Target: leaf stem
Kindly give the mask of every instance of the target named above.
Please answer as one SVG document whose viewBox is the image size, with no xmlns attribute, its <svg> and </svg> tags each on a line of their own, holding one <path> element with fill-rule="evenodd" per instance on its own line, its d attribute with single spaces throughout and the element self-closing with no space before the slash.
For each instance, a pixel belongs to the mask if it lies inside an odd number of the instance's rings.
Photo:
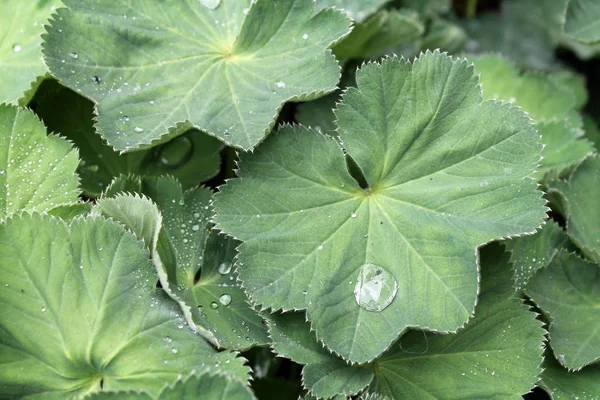
<svg viewBox="0 0 600 400">
<path fill-rule="evenodd" d="M 478 0 L 467 0 L 466 11 L 466 15 L 468 19 L 471 19 L 475 17 L 476 13 L 477 6 Z"/>
</svg>

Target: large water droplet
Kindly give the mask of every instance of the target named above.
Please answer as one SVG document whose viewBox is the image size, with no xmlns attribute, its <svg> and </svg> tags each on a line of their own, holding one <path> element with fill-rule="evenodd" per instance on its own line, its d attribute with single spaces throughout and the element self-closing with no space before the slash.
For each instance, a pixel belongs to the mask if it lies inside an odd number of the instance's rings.
<svg viewBox="0 0 600 400">
<path fill-rule="evenodd" d="M 193 153 L 193 143 L 188 137 L 180 136 L 163 145 L 159 152 L 159 159 L 162 166 L 169 168 L 178 168 L 187 162 L 191 157 Z"/>
<path fill-rule="evenodd" d="M 220 264 L 218 268 L 218 272 L 223 275 L 226 275 L 230 273 L 232 267 L 231 263 L 224 262 Z"/>
<path fill-rule="evenodd" d="M 398 289 L 398 285 L 396 279 L 388 272 L 383 268 L 374 264 L 364 264 L 360 269 L 354 291 L 356 302 L 363 308 L 369 311 L 380 312 L 390 305 L 397 293 Z"/>
<path fill-rule="evenodd" d="M 231 296 L 226 294 L 224 294 L 220 296 L 219 301 L 222 305 L 226 306 L 230 304 L 232 299 L 231 300 Z"/>
<path fill-rule="evenodd" d="M 200 3 L 206 7 L 210 9 L 214 9 L 218 7 L 220 4 L 220 0 L 200 0 Z"/>
</svg>

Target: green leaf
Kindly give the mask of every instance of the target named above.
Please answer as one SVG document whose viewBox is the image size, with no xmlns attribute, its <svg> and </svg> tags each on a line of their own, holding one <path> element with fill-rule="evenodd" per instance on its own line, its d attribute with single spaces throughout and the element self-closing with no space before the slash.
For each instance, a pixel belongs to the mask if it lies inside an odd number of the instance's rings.
<svg viewBox="0 0 600 400">
<path fill-rule="evenodd" d="M 567 176 L 575 166 L 588 156 L 595 152 L 593 144 L 584 137 L 584 132 L 582 129 L 573 127 L 568 123 L 564 121 L 557 122 L 546 122 L 535 124 L 545 146 L 542 152 L 542 159 L 539 167 L 534 176 L 539 180 L 546 183 L 558 178 Z"/>
<path fill-rule="evenodd" d="M 29 1 L 7 0 L 2 3 L 4 11 L 0 16 L 0 66 L 0 104 L 5 102 L 16 104 L 32 86 L 37 77 L 45 74 L 46 68 L 41 59 L 42 55 L 41 48 L 42 40 L 41 35 L 44 31 L 44 27 L 52 11 L 62 3 L 58 0 L 33 0 Z"/>
<path fill-rule="evenodd" d="M 157 400 L 196 400 L 201 393 L 202 398 L 211 399 L 244 400 L 251 400 L 255 398 L 248 386 L 238 381 L 229 379 L 227 376 L 215 374 L 205 374 L 201 375 L 192 375 L 183 380 L 179 379 L 176 384 L 164 388 L 157 397 Z M 99 392 L 85 397 L 86 400 L 134 400 L 153 399 L 145 393 L 125 392 Z"/>
<path fill-rule="evenodd" d="M 520 290 L 525 288 L 528 282 L 535 274 L 540 269 L 547 267 L 557 252 L 561 249 L 566 248 L 568 240 L 565 233 L 558 224 L 550 220 L 546 224 L 542 229 L 533 235 L 514 238 L 505 242 L 507 250 L 511 252 L 510 262 L 514 272 L 513 276 L 516 288 Z"/>
<path fill-rule="evenodd" d="M 176 176 L 186 188 L 193 187 L 217 175 L 220 165 L 220 151 L 223 147 L 222 143 L 214 138 L 195 130 L 190 131 L 154 149 L 121 154 L 105 143 L 101 137 L 93 130 L 93 103 L 53 80 L 47 80 L 41 86 L 33 101 L 36 112 L 48 127 L 49 130 L 67 137 L 79 148 L 82 160 L 78 168 L 84 194 L 89 197 L 98 197 L 114 178 L 122 174 L 143 174 L 147 176 L 156 176 L 167 174 Z"/>
<path fill-rule="evenodd" d="M 349 32 L 349 20 L 342 12 L 327 9 L 315 14 L 313 0 L 259 0 L 251 4 L 250 0 L 223 0 L 213 9 L 196 0 L 177 1 L 173 0 L 158 4 L 143 1 L 107 3 L 90 0 L 64 0 L 69 9 L 60 9 L 48 29 L 44 45 L 45 60 L 53 74 L 65 84 L 78 90 L 96 103 L 97 121 L 96 127 L 101 136 L 119 151 L 156 145 L 195 127 L 237 147 L 251 149 L 264 138 L 274 124 L 279 110 L 286 101 L 312 100 L 334 90 L 339 78 L 340 68 L 327 48 Z"/>
<path fill-rule="evenodd" d="M 600 130 L 595 120 L 588 115 L 583 114 L 583 130 L 584 128 L 586 138 L 592 142 L 593 142 L 594 146 L 596 150 L 600 148 Z"/>
<path fill-rule="evenodd" d="M 554 190 L 559 192 L 565 204 L 567 212 L 567 232 L 569 236 L 585 255 L 595 262 L 600 264 L 600 210 L 596 201 L 600 196 L 598 192 L 600 188 L 600 157 L 596 155 L 585 159 L 571 175 L 568 182 L 558 181 L 553 184 Z"/>
<path fill-rule="evenodd" d="M 7 105 L 0 105 L 0 221 L 17 212 L 46 212 L 58 206 L 77 204 L 79 191 L 77 176 L 75 172 L 78 162 L 78 152 L 64 139 L 54 136 L 47 136 L 44 126 L 36 116 L 30 111 Z"/>
<path fill-rule="evenodd" d="M 328 7 L 334 7 L 343 10 L 346 14 L 357 22 L 361 22 L 380 8 L 386 3 L 391 0 L 316 0 L 316 6 L 318 10 Z"/>
<path fill-rule="evenodd" d="M 184 192 L 178 182 L 171 178 L 158 178 L 154 183 L 147 185 L 144 191 L 155 201 L 156 205 L 147 199 L 129 195 L 118 195 L 113 198 L 104 198 L 98 202 L 98 208 L 104 214 L 122 222 L 152 249 L 154 264 L 158 271 L 162 286 L 169 295 L 179 303 L 191 327 L 214 343 L 224 348 L 245 349 L 257 344 L 267 344 L 268 338 L 262 320 L 247 302 L 247 297 L 239 286 L 233 265 L 236 247 L 239 243 L 210 230 L 208 220 L 210 216 L 209 203 L 212 193 L 206 189 L 194 189 Z"/>
<path fill-rule="evenodd" d="M 408 333 L 375 363 L 376 376 L 370 390 L 387 396 L 391 399 L 499 399 L 515 399 L 529 391 L 537 381 L 542 359 L 542 344 L 545 332 L 541 325 L 514 294 L 507 257 L 500 246 L 494 245 L 482 249 L 482 287 L 474 318 L 454 336 L 413 331 Z"/>
<path fill-rule="evenodd" d="M 572 91 L 566 89 L 561 85 L 557 85 L 554 80 L 538 72 L 526 72 L 521 74 L 513 64 L 500 55 L 487 55 L 479 57 L 474 57 L 470 59 L 474 64 L 475 71 L 480 77 L 483 88 L 483 99 L 497 99 L 511 102 L 523 108 L 536 123 L 566 120 L 571 121 L 576 127 L 579 121 L 576 111 L 577 101 Z"/>
<path fill-rule="evenodd" d="M 600 266 L 586 262 L 574 254 L 564 251 L 560 251 L 554 257 L 547 268 L 540 270 L 530 281 L 525 291 L 539 307 L 550 316 L 551 321 L 549 331 L 550 343 L 560 363 L 571 370 L 578 370 L 591 363 L 600 359 Z"/>
<path fill-rule="evenodd" d="M 373 379 L 373 370 L 368 366 L 351 366 L 333 354 L 329 353 L 317 340 L 314 333 L 310 331 L 310 324 L 306 321 L 304 313 L 295 312 L 282 314 L 278 313 L 264 316 L 268 323 L 274 351 L 279 355 L 305 365 L 302 371 L 304 387 L 317 397 L 322 398 L 328 398 L 338 394 L 353 395 L 365 388 Z"/>
<path fill-rule="evenodd" d="M 417 10 L 421 14 L 429 17 L 435 15 L 442 14 L 451 10 L 452 5 L 450 0 L 401 0 L 400 2 L 403 7 L 411 8 Z"/>
<path fill-rule="evenodd" d="M 422 51 L 438 49 L 454 54 L 462 50 L 466 43 L 468 38 L 464 30 L 458 25 L 452 22 L 440 19 L 434 19 L 429 26 L 427 34 L 424 36 L 419 45 Z"/>
<path fill-rule="evenodd" d="M 75 218 L 81 216 L 86 216 L 91 212 L 92 208 L 92 204 L 87 202 L 83 203 L 84 202 L 80 203 L 69 205 L 60 206 L 48 211 L 49 215 L 62 219 L 66 222 L 70 221 Z"/>
<path fill-rule="evenodd" d="M 587 43 L 597 42 L 600 41 L 600 3 L 594 0 L 569 0 L 567 8 L 564 28 L 565 32 L 568 36 L 580 41 Z"/>
<path fill-rule="evenodd" d="M 454 331 L 466 322 L 473 310 L 477 294 L 477 247 L 491 240 L 534 231 L 543 220 L 546 207 L 531 177 L 542 147 L 526 116 L 510 106 L 491 102 L 482 103 L 476 77 L 465 61 L 459 62 L 436 52 L 423 55 L 412 65 L 396 58 L 366 65 L 357 72 L 357 88 L 348 89 L 336 113 L 341 141 L 366 178 L 369 187 L 363 190 L 348 172 L 343 152 L 336 140 L 302 127 L 283 127 L 252 154 L 241 154 L 239 178 L 229 181 L 215 197 L 215 221 L 220 229 L 244 242 L 239 248 L 239 275 L 252 301 L 274 310 L 306 309 L 312 328 L 324 345 L 353 362 L 365 363 L 380 355 L 407 327 L 416 326 L 433 330 Z M 381 293 L 371 286 L 382 283 Z"/>
<path fill-rule="evenodd" d="M 586 80 L 584 75 L 580 75 L 570 71 L 571 70 L 561 70 L 555 71 L 546 76 L 564 89 L 571 92 L 576 100 L 575 105 L 576 109 L 580 109 L 584 107 L 588 100 L 588 95 L 586 85 Z"/>
<path fill-rule="evenodd" d="M 184 327 L 184 320 L 174 303 L 155 287 L 156 277 L 148 257 L 148 253 L 134 236 L 115 223 L 101 218 L 77 218 L 68 226 L 61 221 L 37 215 L 9 218 L 0 228 L 0 265 L 3 289 L 0 293 L 0 301 L 4 306 L 0 318 L 0 358 L 4 366 L 0 369 L 0 396 L 10 398 L 39 395 L 49 399 L 63 399 L 101 390 L 144 390 L 155 396 L 166 383 L 174 383 L 179 374 L 194 371 L 220 370 L 241 381 L 246 381 L 247 368 L 230 352 L 217 353 L 209 344 Z"/>
<path fill-rule="evenodd" d="M 547 391 L 552 397 L 552 399 L 557 400 L 577 399 L 582 400 L 597 400 L 600 392 L 600 365 L 587 367 L 580 371 L 574 372 L 569 371 L 564 368 L 551 356 L 545 358 L 543 366 L 544 370 L 541 375 L 541 382 L 538 384 Z"/>
<path fill-rule="evenodd" d="M 359 58 L 382 53 L 385 49 L 414 39 L 422 35 L 425 31 L 425 27 L 418 14 L 411 10 L 382 10 L 361 24 L 356 25 L 351 33 L 335 46 L 333 50 L 335 55 L 339 58 Z"/>
</svg>

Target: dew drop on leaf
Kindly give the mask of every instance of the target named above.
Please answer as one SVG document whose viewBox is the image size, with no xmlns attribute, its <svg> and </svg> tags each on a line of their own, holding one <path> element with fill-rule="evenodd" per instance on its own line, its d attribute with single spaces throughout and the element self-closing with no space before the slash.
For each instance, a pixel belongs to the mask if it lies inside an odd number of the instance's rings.
<svg viewBox="0 0 600 400">
<path fill-rule="evenodd" d="M 224 262 L 220 264 L 218 268 L 218 272 L 223 275 L 226 275 L 230 273 L 232 267 L 231 263 Z"/>
<path fill-rule="evenodd" d="M 200 0 L 200 3 L 204 6 L 210 9 L 216 9 L 220 4 L 220 0 Z"/>
<path fill-rule="evenodd" d="M 227 306 L 231 303 L 231 296 L 227 294 L 222 294 L 219 299 L 219 301 L 222 305 Z"/>
<path fill-rule="evenodd" d="M 134 132 L 139 133 L 145 132 L 144 131 L 144 129 L 138 126 L 137 126 L 133 128 Z"/>
<path fill-rule="evenodd" d="M 215 302 L 211 302 L 211 307 L 212 309 L 216 309 L 218 308 L 218 304 Z"/>
<path fill-rule="evenodd" d="M 72 59 L 76 59 L 78 58 L 78 54 L 74 52 L 72 52 L 71 51 L 70 56 Z"/>
<path fill-rule="evenodd" d="M 19 53 L 22 49 L 21 45 L 15 44 L 12 49 L 14 53 Z"/>
<path fill-rule="evenodd" d="M 360 269 L 354 291 L 355 298 L 358 305 L 368 311 L 380 312 L 390 305 L 397 293 L 398 289 L 398 284 L 395 278 L 383 268 L 377 265 L 368 263 L 363 265 Z"/>
<path fill-rule="evenodd" d="M 159 154 L 160 163 L 165 167 L 170 168 L 178 168 L 187 162 L 193 154 L 193 144 L 189 138 L 185 137 L 178 137 L 163 145 Z"/>
<path fill-rule="evenodd" d="M 99 84 L 101 81 L 100 77 L 96 76 L 92 76 L 91 79 L 95 84 Z"/>
</svg>

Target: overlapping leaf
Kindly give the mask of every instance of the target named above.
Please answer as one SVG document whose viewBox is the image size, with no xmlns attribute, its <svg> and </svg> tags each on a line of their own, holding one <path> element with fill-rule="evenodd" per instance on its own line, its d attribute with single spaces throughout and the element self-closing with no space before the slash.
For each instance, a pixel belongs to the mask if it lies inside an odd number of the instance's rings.
<svg viewBox="0 0 600 400">
<path fill-rule="evenodd" d="M 36 395 L 48 399 L 64 399 L 102 390 L 144 390 L 154 396 L 168 383 L 174 383 L 178 375 L 217 369 L 244 383 L 248 371 L 234 353 L 226 352 L 218 353 L 205 341 L 184 326 L 184 320 L 177 307 L 161 290 L 155 288 L 156 276 L 148 257 L 148 253 L 134 236 L 115 223 L 101 218 L 78 218 L 69 224 L 47 217 L 25 215 L 8 219 L 0 228 L 0 267 L 2 274 L 0 328 L 0 396 L 10 398 Z"/>
<path fill-rule="evenodd" d="M 521 301 L 513 296 L 507 256 L 498 245 L 492 245 L 482 251 L 482 288 L 474 318 L 455 335 L 445 335 L 416 332 L 410 332 L 406 335 L 377 361 L 375 379 L 369 390 L 385 395 L 391 399 L 415 399 L 419 398 L 446 399 L 514 399 L 527 392 L 533 387 L 541 370 L 542 344 L 545 332 L 540 323 Z"/>
<path fill-rule="evenodd" d="M 516 289 L 524 289 L 528 281 L 540 269 L 547 267 L 552 260 L 555 254 L 562 248 L 566 248 L 568 240 L 564 231 L 554 221 L 549 221 L 542 229 L 535 234 L 511 239 L 505 242 L 507 248 L 511 253 L 511 265 L 514 271 L 514 278 Z"/>
<path fill-rule="evenodd" d="M 540 368 L 544 331 L 531 313 L 513 295 L 508 264 L 508 257 L 497 244 L 482 249 L 482 291 L 474 319 L 456 334 L 446 335 L 411 331 L 373 363 L 365 366 L 349 366 L 322 347 L 300 313 L 268 315 L 267 318 L 275 352 L 305 365 L 302 373 L 305 387 L 318 396 L 330 396 L 334 388 L 341 387 L 359 390 L 372 381 L 368 391 L 375 395 L 392 399 L 413 399 L 427 398 L 446 399 L 487 398 L 510 399 L 526 392 L 535 384 Z M 330 391 L 321 391 L 308 377 L 323 383 Z"/>
<path fill-rule="evenodd" d="M 467 321 L 473 310 L 477 293 L 477 247 L 490 240 L 536 230 L 545 215 L 544 201 L 530 177 L 538 161 L 541 145 L 526 116 L 509 105 L 481 101 L 477 80 L 468 64 L 435 52 L 422 55 L 413 65 L 394 58 L 364 66 L 357 72 L 357 89 L 348 89 L 336 113 L 342 144 L 361 170 L 368 186 L 362 189 L 346 170 L 344 154 L 335 140 L 305 128 L 284 127 L 253 154 L 241 156 L 239 178 L 231 181 L 215 196 L 216 226 L 244 242 L 240 247 L 239 276 L 253 301 L 273 309 L 305 309 L 318 338 L 335 352 L 354 362 L 364 363 L 380 355 L 407 327 L 416 326 L 434 330 L 454 331 Z"/>
<path fill-rule="evenodd" d="M 554 257 L 547 268 L 540 270 L 530 281 L 526 290 L 528 294 L 543 311 L 549 314 L 551 320 L 549 329 L 550 343 L 560 363 L 570 369 L 580 369 L 586 365 L 600 359 L 600 266 L 586 262 L 574 254 L 563 251 L 559 251 Z"/>
<path fill-rule="evenodd" d="M 0 104 L 5 102 L 16 104 L 36 81 L 36 77 L 46 74 L 46 68 L 41 59 L 42 55 L 41 48 L 42 40 L 41 35 L 44 31 L 44 26 L 47 22 L 52 10 L 61 5 L 60 0 L 33 0 L 29 1 L 7 0 L 2 3 L 3 11 L 0 15 L 0 77 Z"/>
<path fill-rule="evenodd" d="M 165 387 L 156 398 L 158 400 L 194 400 L 198 399 L 200 394 L 204 398 L 208 399 L 251 400 L 255 398 L 249 388 L 241 382 L 229 379 L 227 376 L 214 374 L 204 374 L 202 375 L 192 375 L 184 380 L 178 380 L 176 384 L 171 387 Z M 148 400 L 155 398 L 144 393 L 126 392 L 108 392 L 106 391 L 93 394 L 84 398 L 87 400 Z"/>
<path fill-rule="evenodd" d="M 104 214 L 123 222 L 148 244 L 153 252 L 153 259 L 163 287 L 180 305 L 190 325 L 214 343 L 226 348 L 244 349 L 256 344 L 265 344 L 268 340 L 262 320 L 250 306 L 244 293 L 239 287 L 233 265 L 237 241 L 209 230 L 208 219 L 210 215 L 209 203 L 212 193 L 206 189 L 194 189 L 184 192 L 178 182 L 171 178 L 159 178 L 154 182 L 146 185 L 143 191 L 155 201 L 156 205 L 144 198 L 124 194 L 98 201 L 98 209 Z"/>
<path fill-rule="evenodd" d="M 586 159 L 574 171 L 567 182 L 561 181 L 553 184 L 554 188 L 558 191 L 564 200 L 567 212 L 567 231 L 570 237 L 584 253 L 589 258 L 600 264 L 600 209 L 597 202 L 600 197 L 600 156 L 596 155 Z"/>
<path fill-rule="evenodd" d="M 342 10 L 348 14 L 353 19 L 358 22 L 362 22 L 366 18 L 377 10 L 391 0 L 317 0 L 316 5 L 318 10 L 328 7 L 334 7 Z"/>
<path fill-rule="evenodd" d="M 594 0 L 569 0 L 567 8 L 564 28 L 567 35 L 577 40 L 588 43 L 600 41 L 600 3 Z"/>
<path fill-rule="evenodd" d="M 273 126 L 279 109 L 286 100 L 312 100 L 335 89 L 339 76 L 339 66 L 327 48 L 349 32 L 350 20 L 340 11 L 325 9 L 315 14 L 312 0 L 286 0 L 274 2 L 269 0 L 222 0 L 213 9 L 196 0 L 149 3 L 139 0 L 132 2 L 121 1 L 108 3 L 96 0 L 65 0 L 68 9 L 59 9 L 48 30 L 44 45 L 45 59 L 53 74 L 68 86 L 76 89 L 96 102 L 98 132 L 119 151 L 157 144 L 194 127 L 207 132 L 234 146 L 250 149 L 263 139 Z"/>
<path fill-rule="evenodd" d="M 573 399 L 586 400 L 598 400 L 600 391 L 600 365 L 587 367 L 580 371 L 575 372 L 571 372 L 562 367 L 553 357 L 552 355 L 548 355 L 545 359 L 543 366 L 544 368 L 539 385 L 547 391 L 551 395 L 553 400 L 569 400 Z"/>
<path fill-rule="evenodd" d="M 78 164 L 78 152 L 72 148 L 70 143 L 63 139 L 55 136 L 47 136 L 44 126 L 36 116 L 30 111 L 7 105 L 0 105 L 0 221 L 14 213 L 25 211 L 45 212 L 59 206 L 77 203 L 79 193 L 77 176 L 75 172 Z"/>
<path fill-rule="evenodd" d="M 76 145 L 80 151 L 82 159 L 78 169 L 83 192 L 86 196 L 97 197 L 113 179 L 121 174 L 143 174 L 147 176 L 157 176 L 163 174 L 175 175 L 186 188 L 193 187 L 217 174 L 221 163 L 219 153 L 224 144 L 214 138 L 194 130 L 189 131 L 181 136 L 153 149 L 121 154 L 109 147 L 93 129 L 93 103 L 52 80 L 47 80 L 41 86 L 33 101 L 36 112 L 48 127 L 48 130 L 66 137 Z"/>
</svg>

